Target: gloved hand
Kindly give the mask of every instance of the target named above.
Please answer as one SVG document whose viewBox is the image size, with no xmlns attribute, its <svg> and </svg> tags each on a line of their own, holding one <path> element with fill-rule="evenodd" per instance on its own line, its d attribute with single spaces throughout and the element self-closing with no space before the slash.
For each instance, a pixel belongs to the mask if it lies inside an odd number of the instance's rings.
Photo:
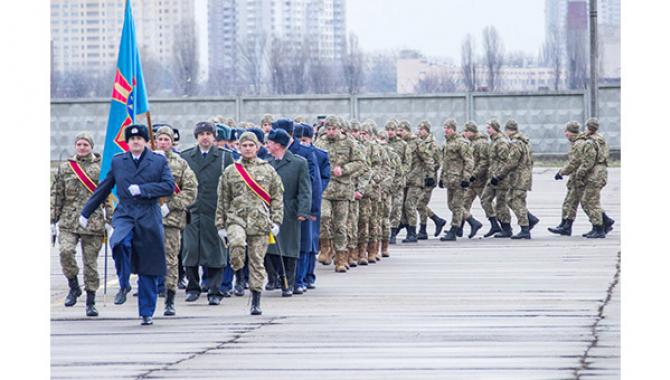
<svg viewBox="0 0 670 380">
<path fill-rule="evenodd" d="M 128 190 L 131 194 L 133 196 L 139 196 L 141 193 L 141 191 L 138 185 L 134 184 L 131 184 L 128 188 Z"/>
<path fill-rule="evenodd" d="M 434 179 L 432 178 L 425 178 L 424 182 L 424 186 L 427 187 L 434 187 L 435 185 L 436 184 Z"/>
<path fill-rule="evenodd" d="M 280 228 L 279 225 L 275 224 L 273 224 L 271 231 L 273 235 L 277 236 L 279 233 Z"/>
<path fill-rule="evenodd" d="M 225 240 L 227 237 L 227 233 L 226 229 L 219 229 L 218 231 L 218 235 L 222 241 L 226 241 Z"/>
<path fill-rule="evenodd" d="M 558 171 L 554 177 L 555 180 L 562 180 L 563 178 L 564 177 L 560 174 L 560 170 L 559 173 Z"/>
<path fill-rule="evenodd" d="M 475 176 L 471 176 L 469 179 L 469 180 L 471 183 L 475 181 L 476 179 L 476 177 Z"/>
<path fill-rule="evenodd" d="M 494 176 L 492 176 L 490 183 L 495 186 L 499 183 L 500 179 L 498 177 Z"/>
<path fill-rule="evenodd" d="M 469 187 L 470 183 L 469 181 L 463 180 L 462 180 L 460 184 L 460 186 L 464 189 Z"/>
<path fill-rule="evenodd" d="M 170 212 L 169 208 L 168 208 L 167 204 L 163 204 L 160 208 L 161 209 L 161 213 L 162 217 L 166 217 Z"/>
<path fill-rule="evenodd" d="M 111 224 L 107 223 L 105 223 L 105 229 L 107 233 L 107 238 L 111 237 L 112 234 L 114 229 L 113 228 Z"/>
<path fill-rule="evenodd" d="M 88 223 L 88 218 L 87 218 L 82 215 L 80 215 L 79 218 L 79 224 L 82 228 L 86 228 Z"/>
<path fill-rule="evenodd" d="M 438 185 L 439 188 L 444 188 L 444 184 L 443 180 L 439 180 Z"/>
<path fill-rule="evenodd" d="M 57 227 L 55 223 L 51 224 L 51 235 L 54 236 L 52 235 L 57 235 Z"/>
</svg>

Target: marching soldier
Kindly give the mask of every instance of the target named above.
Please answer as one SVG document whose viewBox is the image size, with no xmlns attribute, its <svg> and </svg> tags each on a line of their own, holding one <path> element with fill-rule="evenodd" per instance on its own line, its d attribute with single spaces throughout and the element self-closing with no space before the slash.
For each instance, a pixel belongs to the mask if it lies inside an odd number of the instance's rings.
<svg viewBox="0 0 670 380">
<path fill-rule="evenodd" d="M 486 135 L 478 133 L 477 125 L 472 120 L 465 123 L 464 137 L 470 141 L 472 146 L 474 167 L 472 176 L 469 178 L 470 186 L 466 189 L 464 197 L 464 218 L 470 227 L 470 232 L 468 238 L 474 237 L 482 225 L 470 212 L 473 202 L 476 197 L 480 197 L 480 204 L 484 207 L 482 200 L 482 195 L 487 178 L 488 166 L 488 148 L 489 150 L 488 138 Z M 489 205 L 484 209 L 487 216 L 491 215 L 495 215 L 493 209 Z"/>
<path fill-rule="evenodd" d="M 348 243 L 347 247 L 348 251 L 348 266 L 355 267 L 358 265 L 367 265 L 367 243 L 359 243 L 359 228 L 361 200 L 363 196 L 364 190 L 370 180 L 371 173 L 370 164 L 367 158 L 367 150 L 362 140 L 361 134 L 361 125 L 357 120 L 352 119 L 349 124 L 344 124 L 344 134 L 353 142 L 358 155 L 366 158 L 364 165 L 354 181 L 355 185 L 354 198 L 350 200 L 347 225 L 348 237 Z"/>
<path fill-rule="evenodd" d="M 419 214 L 420 230 L 417 235 L 417 240 L 424 240 L 428 239 L 426 228 L 427 220 L 429 217 L 435 224 L 435 231 L 434 236 L 438 237 L 446 223 L 446 221 L 433 212 L 428 206 L 434 189 L 437 185 L 426 186 L 419 202 L 417 208 Z M 436 178 L 442 164 L 442 153 L 430 129 L 431 127 L 429 123 L 424 126 L 427 130 L 427 134 L 422 138 L 427 145 L 429 145 L 434 161 L 434 169 L 432 172 L 433 177 Z M 418 128 L 422 128 L 421 123 Z M 422 131 L 420 135 L 425 135 Z"/>
<path fill-rule="evenodd" d="M 283 218 L 283 186 L 279 176 L 269 163 L 256 157 L 260 143 L 254 133 L 246 132 L 239 137 L 241 158 L 225 169 L 219 180 L 217 191 L 218 196 L 215 221 L 219 238 L 223 241 L 228 241 L 230 252 L 230 261 L 234 271 L 239 274 L 245 263 L 245 246 L 248 254 L 249 270 L 249 286 L 252 296 L 251 315 L 263 314 L 260 305 L 261 293 L 265 278 L 264 257 L 267 251 L 269 232 L 276 237 L 279 233 L 279 226 Z"/>
<path fill-rule="evenodd" d="M 506 164 L 509 157 L 509 140 L 500 132 L 500 125 L 497 120 L 493 119 L 487 122 L 487 132 L 492 140 L 489 146 L 489 162 L 488 181 L 484 189 L 481 202 L 485 205 L 485 209 L 492 209 L 492 203 L 495 199 L 495 215 L 490 215 L 491 228 L 483 237 L 488 237 L 492 235 L 497 238 L 508 238 L 512 236 L 510 211 L 507 204 L 507 192 L 509 188 L 509 178 L 504 178 L 498 174 Z"/>
<path fill-rule="evenodd" d="M 403 211 L 404 197 L 404 193 L 406 185 L 406 176 L 409 171 L 410 158 L 408 154 L 407 143 L 401 138 L 397 134 L 398 123 L 394 120 L 389 120 L 385 126 L 388 138 L 389 147 L 397 154 L 401 164 L 396 169 L 396 178 L 394 182 L 394 187 L 391 200 L 392 206 L 389 221 L 391 228 L 389 240 L 389 244 L 396 244 L 396 238 Z"/>
<path fill-rule="evenodd" d="M 389 257 L 389 240 L 391 232 L 391 225 L 390 220 L 391 214 L 393 194 L 395 190 L 395 184 L 398 179 L 401 163 L 398 155 L 388 143 L 388 137 L 384 132 L 380 132 L 377 136 L 378 140 L 388 159 L 383 160 L 382 171 L 381 196 L 382 207 L 381 214 L 381 257 Z"/>
<path fill-rule="evenodd" d="M 587 233 L 585 237 L 589 237 L 598 238 L 603 234 L 595 229 L 595 226 L 601 225 L 605 235 L 610 232 L 615 221 L 606 215 L 600 204 L 600 193 L 607 183 L 608 174 L 607 171 L 609 152 L 609 147 L 604 137 L 597 132 L 599 128 L 599 121 L 595 118 L 589 118 L 586 123 L 586 136 L 595 143 L 596 151 L 596 161 L 592 172 L 586 182 L 586 187 L 582 203 L 588 209 L 587 213 L 593 213 L 592 224 L 595 220 L 594 228 L 591 233 Z M 602 211 L 602 215 L 600 219 L 595 216 L 598 210 Z"/>
<path fill-rule="evenodd" d="M 358 231 L 359 253 L 359 260 L 363 261 L 363 255 L 367 254 L 367 262 L 370 264 L 376 263 L 376 254 L 373 233 L 377 208 L 376 204 L 378 201 L 378 185 L 381 180 L 381 159 L 380 148 L 370 140 L 371 125 L 367 120 L 361 125 L 360 136 L 361 140 L 366 150 L 366 155 L 370 170 L 369 180 L 363 189 L 359 207 Z"/>
<path fill-rule="evenodd" d="M 68 281 L 69 291 L 65 300 L 65 306 L 70 307 L 74 305 L 81 293 L 77 277 L 79 270 L 75 257 L 77 243 L 81 241 L 84 277 L 84 288 L 86 292 L 86 316 L 99 316 L 95 306 L 95 293 L 99 286 L 99 278 L 97 270 L 97 258 L 102 244 L 105 228 L 110 228 L 112 213 L 112 208 L 110 202 L 105 202 L 104 213 L 102 206 L 96 209 L 90 216 L 88 226 L 84 228 L 79 225 L 78 218 L 91 193 L 98 187 L 94 180 L 100 176 L 101 160 L 100 155 L 92 152 L 94 145 L 92 136 L 82 131 L 75 138 L 75 155 L 65 163 L 61 164 L 51 188 L 51 221 L 52 235 L 56 235 L 56 225 L 59 231 L 58 235 L 60 252 L 60 260 L 63 273 Z"/>
<path fill-rule="evenodd" d="M 456 121 L 449 119 L 443 123 L 445 137 L 446 141 L 443 150 L 443 159 L 442 172 L 439 184 L 441 188 L 446 188 L 448 197 L 448 207 L 452 213 L 451 228 L 444 236 L 439 239 L 442 241 L 455 241 L 462 227 L 464 208 L 463 202 L 465 190 L 469 187 L 474 165 L 472 149 L 469 142 L 456 132 Z"/>
</svg>

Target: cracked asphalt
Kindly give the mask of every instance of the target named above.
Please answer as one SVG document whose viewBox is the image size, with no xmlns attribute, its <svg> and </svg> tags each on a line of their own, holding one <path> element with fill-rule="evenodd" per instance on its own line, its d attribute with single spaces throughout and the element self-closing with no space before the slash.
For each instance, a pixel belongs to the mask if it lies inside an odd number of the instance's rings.
<svg viewBox="0 0 670 380">
<path fill-rule="evenodd" d="M 140 326 L 135 297 L 129 297 L 125 305 L 114 305 L 112 301 L 117 288 L 110 254 L 107 299 L 98 291 L 97 307 L 101 317 L 85 318 L 83 296 L 75 306 L 67 309 L 62 304 L 67 284 L 60 271 L 57 248 L 51 249 L 51 378 L 211 379 L 216 378 L 236 379 L 316 377 L 320 379 L 620 379 L 620 169 L 610 169 L 609 182 L 602 195 L 603 207 L 618 222 L 606 239 L 586 239 L 579 236 L 591 228 L 585 214 L 580 210 L 570 238 L 551 235 L 545 228 L 559 224 L 565 182 L 553 181 L 554 168 L 535 169 L 533 189 L 528 198 L 529 209 L 541 219 L 530 241 L 467 238 L 445 244 L 435 238 L 415 244 L 391 245 L 391 257 L 376 265 L 354 268 L 346 274 L 334 274 L 332 266 L 317 266 L 317 289 L 291 298 L 281 298 L 278 292 L 263 292 L 261 317 L 249 316 L 249 296 L 225 298 L 220 306 L 207 306 L 205 297 L 186 305 L 183 293 L 177 294 L 176 317 L 162 317 L 163 298 L 159 302 L 154 326 Z M 445 190 L 436 189 L 430 206 L 439 216 L 448 216 Z M 476 201 L 474 216 L 484 222 L 484 214 Z M 99 264 L 101 275 L 104 261 L 101 253 Z M 429 220 L 429 234 L 434 227 Z"/>
</svg>

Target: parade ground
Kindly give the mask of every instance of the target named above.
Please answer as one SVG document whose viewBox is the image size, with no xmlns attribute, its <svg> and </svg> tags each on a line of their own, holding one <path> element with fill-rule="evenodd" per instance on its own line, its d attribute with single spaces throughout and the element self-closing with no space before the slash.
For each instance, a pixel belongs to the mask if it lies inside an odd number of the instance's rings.
<svg viewBox="0 0 670 380">
<path fill-rule="evenodd" d="M 163 317 L 164 299 L 160 297 L 153 326 L 140 326 L 136 298 L 129 295 L 125 305 L 112 304 L 118 287 L 110 250 L 108 262 L 107 296 L 97 291 L 98 318 L 85 318 L 83 295 L 74 307 L 63 307 L 68 284 L 61 272 L 57 247 L 51 249 L 51 378 L 220 379 L 394 379 L 620 379 L 620 169 L 610 168 L 608 185 L 602 191 L 602 206 L 617 223 L 606 239 L 587 239 L 580 236 L 591 229 L 587 217 L 580 208 L 571 237 L 555 236 L 546 230 L 559 224 L 566 181 L 553 180 L 557 168 L 536 168 L 527 207 L 541 220 L 532 232 L 533 240 L 481 239 L 489 226 L 477 199 L 472 214 L 484 224 L 476 239 L 468 239 L 469 226 L 465 225 L 465 237 L 455 242 L 441 242 L 433 236 L 434 224 L 428 220 L 429 241 L 391 246 L 391 256 L 374 265 L 350 269 L 347 274 L 335 273 L 333 267 L 318 264 L 316 288 L 304 294 L 282 299 L 281 291 L 263 292 L 261 316 L 249 316 L 250 296 L 224 298 L 220 306 L 208 306 L 204 295 L 194 303 L 185 303 L 183 290 L 177 293 L 175 317 Z M 436 188 L 430 206 L 439 216 L 450 218 L 446 205 L 446 190 Z M 104 254 L 99 257 L 100 277 L 103 273 Z M 520 229 L 513 218 L 515 234 Z M 136 278 L 130 279 L 135 291 Z"/>
</svg>

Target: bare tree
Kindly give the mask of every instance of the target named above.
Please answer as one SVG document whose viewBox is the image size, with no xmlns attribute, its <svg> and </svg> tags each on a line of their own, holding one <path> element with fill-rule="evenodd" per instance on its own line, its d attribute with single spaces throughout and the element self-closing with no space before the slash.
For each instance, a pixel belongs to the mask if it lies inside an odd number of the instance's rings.
<svg viewBox="0 0 670 380">
<path fill-rule="evenodd" d="M 363 54 L 358 43 L 358 38 L 355 34 L 351 33 L 348 42 L 345 56 L 344 57 L 342 66 L 344 85 L 345 83 L 345 89 L 348 94 L 356 94 L 360 92 L 363 84 Z"/>
<path fill-rule="evenodd" d="M 173 61 L 171 66 L 171 70 L 173 74 L 175 88 L 177 93 L 174 95 L 182 95 L 191 96 L 197 94 L 199 66 L 198 60 L 197 41 L 194 19 L 184 19 L 175 30 L 173 41 Z"/>
<path fill-rule="evenodd" d="M 424 94 L 433 93 L 444 93 L 455 92 L 457 88 L 457 83 L 452 73 L 446 70 L 443 70 L 439 72 L 432 72 L 421 78 L 415 87 L 416 93 Z"/>
<path fill-rule="evenodd" d="M 561 82 L 562 58 L 562 53 L 560 39 L 560 32 L 557 27 L 552 27 L 542 49 L 542 59 L 545 65 L 549 66 L 552 70 L 552 76 L 553 88 L 556 92 L 558 90 Z"/>
<path fill-rule="evenodd" d="M 313 58 L 309 60 L 308 78 L 309 88 L 310 92 L 320 94 L 333 92 L 336 85 L 335 78 L 334 62 L 320 58 Z"/>
<path fill-rule="evenodd" d="M 499 85 L 501 68 L 504 62 L 504 46 L 502 40 L 494 26 L 486 26 L 483 31 L 483 46 L 484 54 L 483 59 L 486 72 L 486 82 L 489 91 L 495 91 Z"/>
<path fill-rule="evenodd" d="M 461 69 L 463 73 L 463 83 L 467 91 L 474 92 L 477 88 L 478 74 L 475 49 L 476 51 L 476 44 L 474 38 L 471 34 L 467 34 L 463 40 L 461 46 Z"/>
<path fill-rule="evenodd" d="M 242 88 L 248 88 L 252 94 L 257 95 L 261 93 L 263 82 L 264 69 L 267 67 L 268 61 L 268 39 L 266 33 L 262 33 L 254 38 L 248 38 L 238 44 L 238 50 L 240 61 L 239 68 L 240 74 L 238 78 Z"/>
<path fill-rule="evenodd" d="M 395 93 L 397 90 L 397 78 L 396 67 L 397 53 L 390 53 L 388 54 L 382 54 L 371 57 L 369 65 L 366 65 L 365 84 L 368 93 Z"/>
</svg>

